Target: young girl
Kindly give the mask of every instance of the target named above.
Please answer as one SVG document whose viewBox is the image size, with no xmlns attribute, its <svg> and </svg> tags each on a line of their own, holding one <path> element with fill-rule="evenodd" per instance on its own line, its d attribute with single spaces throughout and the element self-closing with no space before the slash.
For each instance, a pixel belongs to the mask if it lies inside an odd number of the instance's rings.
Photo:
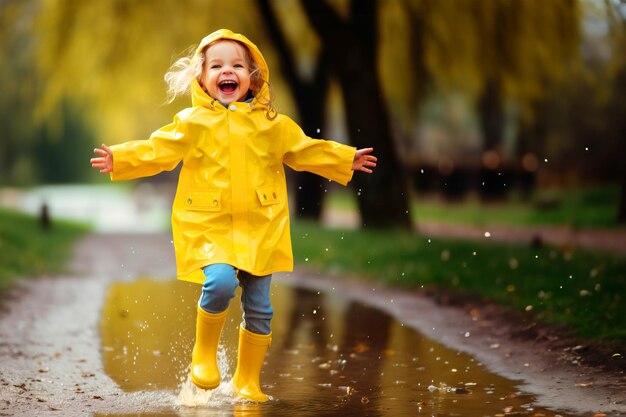
<svg viewBox="0 0 626 417">
<path fill-rule="evenodd" d="M 228 306 L 238 285 L 242 287 L 243 322 L 240 328 L 237 367 L 232 381 L 238 396 L 261 403 L 268 400 L 259 385 L 260 371 L 271 340 L 270 321 L 273 315 L 270 299 L 271 274 L 280 271 L 292 271 L 293 265 L 284 163 L 296 170 L 307 170 L 346 186 L 356 169 L 370 174 L 377 163 L 371 148 L 359 150 L 336 142 L 309 138 L 291 119 L 275 112 L 269 87 L 269 69 L 259 49 L 244 36 L 222 28 L 202 39 L 192 56 L 177 61 L 165 76 L 172 99 L 181 94 L 191 92 L 192 106 L 179 112 L 172 123 L 154 132 L 148 140 L 134 141 L 93 150 L 99 156 L 91 159 L 92 167 L 109 174 L 113 181 L 132 179 L 154 175 L 183 163 L 173 204 L 172 225 L 178 279 L 203 284 L 197 310 L 196 339 L 192 354 L 191 377 L 194 384 L 202 389 L 213 389 L 220 384 L 216 353 Z"/>
</svg>

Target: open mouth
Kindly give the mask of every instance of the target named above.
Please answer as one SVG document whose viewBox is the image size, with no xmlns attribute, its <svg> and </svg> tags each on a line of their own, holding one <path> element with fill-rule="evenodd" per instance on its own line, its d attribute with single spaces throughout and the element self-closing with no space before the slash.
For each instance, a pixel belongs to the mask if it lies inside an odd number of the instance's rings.
<svg viewBox="0 0 626 417">
<path fill-rule="evenodd" d="M 238 85 L 235 81 L 230 80 L 226 80 L 219 83 L 219 87 L 220 91 L 221 91 L 228 94 L 233 92 L 237 89 Z"/>
</svg>

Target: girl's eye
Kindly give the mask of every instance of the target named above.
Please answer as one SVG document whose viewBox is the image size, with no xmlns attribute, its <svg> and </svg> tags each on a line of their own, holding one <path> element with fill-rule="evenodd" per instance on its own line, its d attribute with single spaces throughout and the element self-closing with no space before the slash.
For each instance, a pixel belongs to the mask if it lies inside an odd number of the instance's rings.
<svg viewBox="0 0 626 417">
<path fill-rule="evenodd" d="M 217 64 L 212 65 L 210 68 L 213 69 L 219 69 L 221 66 Z"/>
<path fill-rule="evenodd" d="M 237 64 L 236 63 L 235 68 L 243 68 L 243 65 L 241 64 Z"/>
</svg>

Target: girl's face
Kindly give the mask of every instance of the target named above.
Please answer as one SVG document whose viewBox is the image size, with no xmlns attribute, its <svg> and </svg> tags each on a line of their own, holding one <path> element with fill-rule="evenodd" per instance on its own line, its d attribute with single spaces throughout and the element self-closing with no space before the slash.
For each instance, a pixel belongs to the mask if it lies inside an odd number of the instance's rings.
<svg viewBox="0 0 626 417">
<path fill-rule="evenodd" d="M 205 57 L 204 70 L 200 80 L 202 84 L 210 96 L 215 99 L 226 105 L 236 101 L 242 101 L 247 95 L 251 85 L 250 78 L 250 70 L 246 51 L 243 46 L 235 42 L 229 41 L 219 41 L 208 47 L 205 53 Z"/>
</svg>

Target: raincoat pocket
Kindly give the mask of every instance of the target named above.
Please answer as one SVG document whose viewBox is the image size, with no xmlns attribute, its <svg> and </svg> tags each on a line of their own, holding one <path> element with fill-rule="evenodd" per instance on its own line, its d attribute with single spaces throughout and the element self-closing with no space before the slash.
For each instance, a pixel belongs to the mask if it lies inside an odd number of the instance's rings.
<svg viewBox="0 0 626 417">
<path fill-rule="evenodd" d="M 185 203 L 185 208 L 194 211 L 221 211 L 221 191 L 217 190 L 203 190 L 201 191 L 194 191 L 189 193 Z"/>
<path fill-rule="evenodd" d="M 257 196 L 262 206 L 267 206 L 280 203 L 280 199 L 277 192 L 276 192 L 275 188 L 271 187 L 265 187 L 256 189 Z"/>
</svg>

